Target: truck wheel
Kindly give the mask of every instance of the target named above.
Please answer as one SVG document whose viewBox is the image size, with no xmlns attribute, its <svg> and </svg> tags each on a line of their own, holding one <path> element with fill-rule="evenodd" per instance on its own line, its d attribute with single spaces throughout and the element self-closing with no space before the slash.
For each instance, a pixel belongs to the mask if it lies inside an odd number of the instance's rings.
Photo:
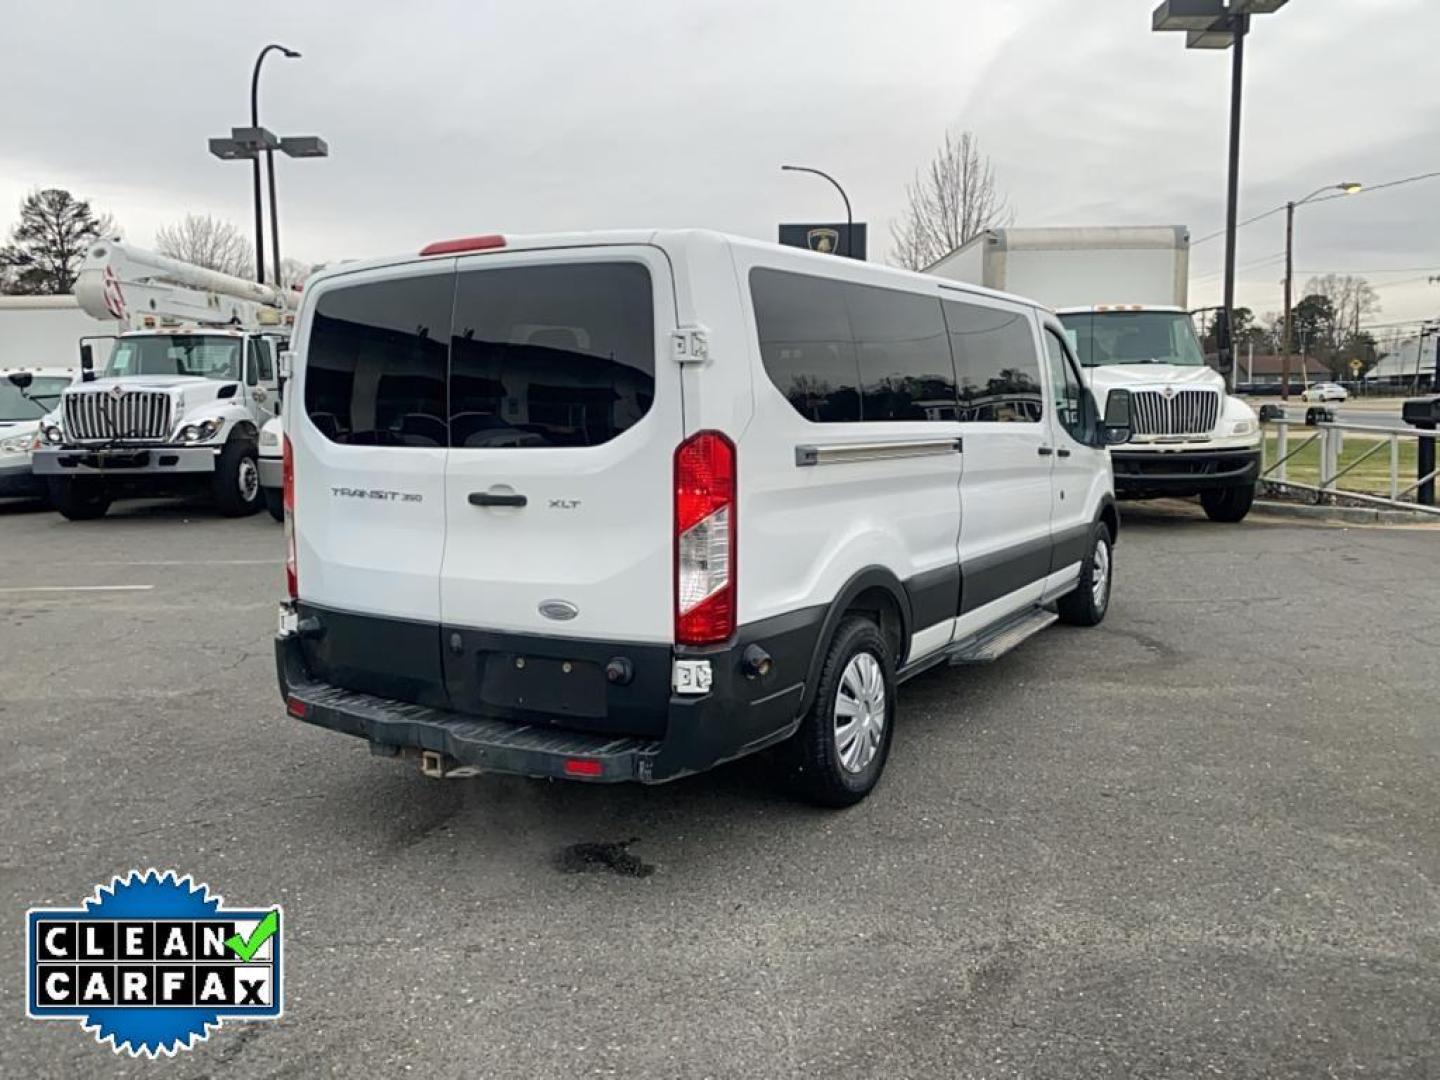
<svg viewBox="0 0 1440 1080">
<path fill-rule="evenodd" d="M 1058 600 L 1057 609 L 1061 621 L 1067 624 L 1088 627 L 1098 625 L 1103 619 L 1108 609 L 1113 580 L 1113 538 L 1104 522 L 1097 521 L 1092 525 L 1089 553 L 1082 564 L 1077 589 Z"/>
<path fill-rule="evenodd" d="M 1255 494 L 1254 484 L 1249 486 L 1220 489 L 1202 492 L 1200 497 L 1202 506 L 1211 521 L 1226 523 L 1235 523 L 1244 519 L 1251 509 Z"/>
<path fill-rule="evenodd" d="M 231 517 L 249 516 L 259 510 L 263 502 L 259 480 L 256 445 L 243 438 L 234 438 L 226 443 L 217 461 L 214 479 L 214 496 L 221 513 Z"/>
<path fill-rule="evenodd" d="M 887 759 L 893 735 L 895 688 L 892 657 L 884 638 L 875 623 L 859 616 L 842 620 L 823 663 L 814 701 L 789 746 L 794 790 L 818 806 L 845 807 L 863 800 L 877 784 Z"/>
<path fill-rule="evenodd" d="M 52 506 L 68 520 L 77 521 L 98 519 L 106 514 L 111 504 L 111 499 L 101 484 L 62 477 L 49 477 L 47 481 L 48 498 Z"/>
<path fill-rule="evenodd" d="M 278 522 L 284 522 L 283 492 L 279 489 L 263 488 L 263 496 L 266 508 L 274 520 Z"/>
</svg>

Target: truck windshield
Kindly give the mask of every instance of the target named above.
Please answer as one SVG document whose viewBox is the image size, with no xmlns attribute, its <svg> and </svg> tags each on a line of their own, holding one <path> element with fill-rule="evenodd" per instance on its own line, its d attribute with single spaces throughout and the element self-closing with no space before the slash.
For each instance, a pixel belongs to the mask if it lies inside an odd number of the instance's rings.
<svg viewBox="0 0 1440 1080">
<path fill-rule="evenodd" d="M 1182 312 L 1144 312 L 1105 311 L 1068 313 L 1060 316 L 1082 365 L 1088 367 L 1118 364 L 1165 364 L 1181 366 L 1204 366 L 1204 359 L 1189 314 Z"/>
<path fill-rule="evenodd" d="M 22 421 L 39 419 L 55 408 L 63 391 L 70 383 L 70 379 L 63 377 L 35 377 L 24 393 L 6 378 L 0 377 L 0 421 Z"/>
<path fill-rule="evenodd" d="M 116 342 L 105 371 L 106 377 L 120 377 L 137 375 L 196 376 L 219 380 L 232 380 L 241 378 L 241 339 L 237 337 L 197 335 L 153 335 L 130 338 L 122 338 Z"/>
</svg>

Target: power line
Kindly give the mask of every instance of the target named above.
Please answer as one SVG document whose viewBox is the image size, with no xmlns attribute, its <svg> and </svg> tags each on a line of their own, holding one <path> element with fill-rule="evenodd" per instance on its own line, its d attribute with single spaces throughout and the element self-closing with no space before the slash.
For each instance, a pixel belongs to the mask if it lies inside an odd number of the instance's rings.
<svg viewBox="0 0 1440 1080">
<path fill-rule="evenodd" d="M 1433 171 L 1368 187 L 1364 187 L 1355 192 L 1347 194 L 1339 192 L 1308 201 L 1317 203 L 1337 199 L 1351 198 L 1423 180 L 1440 177 L 1440 171 Z M 1284 211 L 1289 203 L 1286 203 L 1239 223 L 1238 228 L 1254 223 Z M 1221 229 L 1191 242 L 1191 248 L 1224 235 L 1225 230 Z"/>
</svg>

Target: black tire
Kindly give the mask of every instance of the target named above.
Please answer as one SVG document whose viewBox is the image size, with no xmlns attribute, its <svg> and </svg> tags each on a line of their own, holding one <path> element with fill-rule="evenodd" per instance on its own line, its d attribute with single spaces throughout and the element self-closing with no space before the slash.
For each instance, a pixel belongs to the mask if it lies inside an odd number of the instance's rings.
<svg viewBox="0 0 1440 1080">
<path fill-rule="evenodd" d="M 248 516 L 258 511 L 264 503 L 259 480 L 257 447 L 253 441 L 240 437 L 227 441 L 217 461 L 213 485 L 214 499 L 221 513 L 230 517 Z"/>
<path fill-rule="evenodd" d="M 280 522 L 284 521 L 283 492 L 278 488 L 262 488 L 264 502 L 267 510 L 275 521 Z"/>
<path fill-rule="evenodd" d="M 1100 520 L 1092 525 L 1087 554 L 1082 564 L 1077 589 L 1058 600 L 1057 609 L 1061 621 L 1070 625 L 1090 627 L 1097 625 L 1103 620 L 1108 610 L 1113 582 L 1113 538 L 1107 526 Z M 1101 579 L 1097 590 L 1097 577 Z"/>
<path fill-rule="evenodd" d="M 883 772 L 893 739 L 896 691 L 893 656 L 879 628 L 866 617 L 848 617 L 841 622 L 827 651 L 822 667 L 815 698 L 798 731 L 788 744 L 790 786 L 797 795 L 817 805 L 837 808 L 857 804 L 873 790 Z M 861 726 L 850 745 L 866 739 L 856 750 L 854 770 L 842 762 L 836 727 L 841 693 L 861 710 L 852 722 Z M 877 703 L 873 685 L 858 698 L 851 687 L 863 684 L 864 655 L 876 666 L 882 692 Z M 878 703 L 881 723 L 878 745 L 872 735 L 874 714 L 868 708 Z M 845 678 L 853 660 L 858 664 L 849 683 Z"/>
<path fill-rule="evenodd" d="M 1225 523 L 1236 523 L 1242 521 L 1248 514 L 1252 506 L 1255 495 L 1255 485 L 1218 489 L 1202 492 L 1200 498 L 1202 507 L 1211 521 Z"/>
<path fill-rule="evenodd" d="M 111 499 L 102 485 L 88 481 L 71 479 L 67 477 L 48 477 L 47 482 L 48 501 L 61 515 L 72 521 L 93 520 L 105 516 L 111 504 Z"/>
</svg>

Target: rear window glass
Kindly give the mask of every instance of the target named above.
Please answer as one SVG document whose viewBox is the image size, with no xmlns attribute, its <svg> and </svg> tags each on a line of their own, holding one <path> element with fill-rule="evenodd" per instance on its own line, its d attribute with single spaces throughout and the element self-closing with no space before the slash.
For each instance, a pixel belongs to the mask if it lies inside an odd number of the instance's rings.
<svg viewBox="0 0 1440 1080">
<path fill-rule="evenodd" d="M 457 448 L 595 446 L 609 441 L 636 424 L 650 409 L 655 393 L 655 353 L 652 285 L 648 268 L 632 261 L 465 270 L 458 275 L 451 340 L 450 445 Z"/>
<path fill-rule="evenodd" d="M 960 419 L 964 421 L 1039 422 L 1044 412 L 1040 378 L 1040 365 L 1032 324 L 1023 313 L 949 300 L 942 302 L 959 384 Z"/>
<path fill-rule="evenodd" d="M 454 286 L 452 273 L 370 283 L 327 291 L 318 301 L 309 338 L 305 372 L 305 408 L 314 425 L 331 440 L 343 444 L 403 447 L 444 447 L 447 442 L 446 405 L 447 342 Z"/>
</svg>

